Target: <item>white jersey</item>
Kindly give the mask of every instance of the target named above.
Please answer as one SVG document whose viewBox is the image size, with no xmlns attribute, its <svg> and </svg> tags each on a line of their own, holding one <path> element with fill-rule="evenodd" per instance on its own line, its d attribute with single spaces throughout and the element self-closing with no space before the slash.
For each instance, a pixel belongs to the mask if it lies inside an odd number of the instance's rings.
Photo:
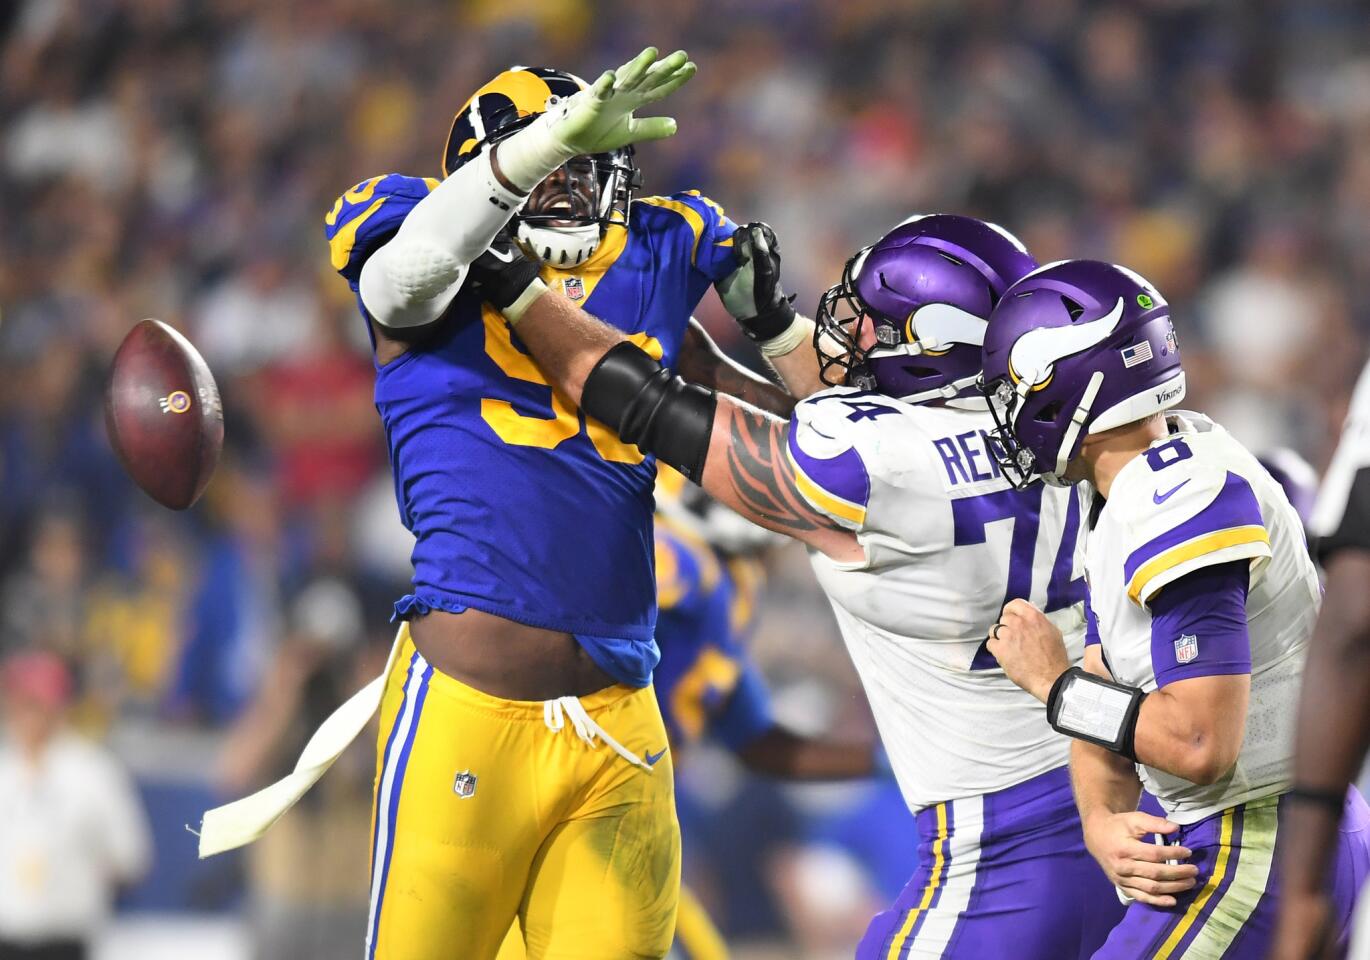
<svg viewBox="0 0 1370 960">
<path fill-rule="evenodd" d="M 1097 619 L 1105 662 L 1118 682 L 1152 691 L 1158 688 L 1157 674 L 1174 675 L 1203 655 L 1203 636 L 1154 637 L 1149 602 L 1164 586 L 1205 567 L 1248 559 L 1251 566 L 1246 610 L 1251 662 L 1251 690 L 1243 744 L 1233 771 L 1213 785 L 1199 785 L 1144 765 L 1137 766 L 1143 781 L 1176 823 L 1189 824 L 1234 805 L 1286 791 L 1291 781 L 1294 719 L 1306 646 L 1315 622 L 1320 599 L 1319 579 L 1306 547 L 1300 518 L 1279 485 L 1246 449 L 1215 423 L 1194 413 L 1173 411 L 1166 417 L 1171 433 L 1121 469 L 1087 539 L 1087 567 L 1091 607 Z"/>
<path fill-rule="evenodd" d="M 1030 598 L 1062 628 L 1072 663 L 1083 654 L 1083 553 L 1079 550 L 1080 500 L 1073 491 L 1039 485 L 1017 491 L 1004 479 L 988 447 L 993 421 L 987 410 L 919 406 L 844 387 L 809 397 L 796 407 L 789 445 L 800 491 L 811 504 L 855 533 L 866 554 L 864 562 L 844 564 L 814 553 L 814 569 L 832 604 L 842 635 L 861 678 L 903 794 L 911 809 L 1002 790 L 1066 764 L 1069 740 L 1050 729 L 1043 705 L 1011 682 L 983 646 L 1007 598 Z"/>
</svg>

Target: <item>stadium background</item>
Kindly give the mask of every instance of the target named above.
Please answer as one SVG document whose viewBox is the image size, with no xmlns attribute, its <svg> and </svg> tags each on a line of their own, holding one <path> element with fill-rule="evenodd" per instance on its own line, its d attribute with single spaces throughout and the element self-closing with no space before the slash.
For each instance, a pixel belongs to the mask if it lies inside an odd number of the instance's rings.
<svg viewBox="0 0 1370 960">
<path fill-rule="evenodd" d="M 0 651 L 51 648 L 70 660 L 80 681 L 72 723 L 113 748 L 136 777 L 154 824 L 156 858 L 148 879 L 127 894 L 100 957 L 330 958 L 362 928 L 371 744 L 355 749 L 298 811 L 246 855 L 196 864 L 186 824 L 206 805 L 273 779 L 335 700 L 377 670 L 389 641 L 388 606 L 407 576 L 407 547 L 395 517 L 360 322 L 329 266 L 320 221 L 340 190 L 379 172 L 433 175 L 452 111 L 486 78 L 511 63 L 546 63 L 590 75 L 649 44 L 689 49 L 701 73 L 669 106 L 681 134 L 639 152 L 648 193 L 698 187 L 738 220 L 767 219 L 782 237 L 785 283 L 808 312 L 851 252 L 912 212 L 951 211 L 993 218 L 1017 232 L 1041 261 L 1081 255 L 1121 261 L 1143 272 L 1169 296 L 1192 382 L 1190 405 L 1211 413 L 1256 450 L 1289 445 L 1320 467 L 1330 454 L 1370 327 L 1370 22 L 1358 0 L 1239 0 L 883 2 L 502 0 L 389 3 L 373 0 L 20 0 L 0 5 Z M 726 756 L 704 749 L 684 763 L 688 872 L 749 957 L 838 957 L 904 877 L 913 835 L 890 783 L 787 789 L 745 778 Z M 104 441 L 100 402 L 104 368 L 123 332 L 144 315 L 173 321 L 202 348 L 225 392 L 227 457 L 202 504 L 185 517 L 157 509 L 123 478 Z M 800 550 L 777 551 L 756 653 L 775 685 L 779 712 L 791 723 L 868 736 L 869 715 Z M 719 340 L 743 354 L 735 329 L 711 295 L 700 314 Z"/>
</svg>

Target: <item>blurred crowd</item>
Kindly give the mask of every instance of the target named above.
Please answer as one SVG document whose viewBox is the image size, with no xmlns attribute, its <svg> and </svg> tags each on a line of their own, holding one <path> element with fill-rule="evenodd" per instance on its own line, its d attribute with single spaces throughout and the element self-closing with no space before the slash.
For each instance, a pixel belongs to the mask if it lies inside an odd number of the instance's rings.
<svg viewBox="0 0 1370 960">
<path fill-rule="evenodd" d="M 590 77 L 648 44 L 689 49 L 701 73 L 669 106 L 681 133 L 639 152 L 648 193 L 700 188 L 738 220 L 767 219 L 781 236 L 786 284 L 809 310 L 852 252 L 913 212 L 951 211 L 993 218 L 1018 233 L 1041 261 L 1081 255 L 1125 262 L 1154 281 L 1170 300 L 1192 383 L 1190 405 L 1212 414 L 1256 450 L 1289 445 L 1318 465 L 1328 458 L 1370 330 L 1370 120 L 1370 25 L 1360 0 L 808 0 L 407 0 L 18 0 L 0 5 L 0 602 L 0 653 L 37 649 L 58 654 L 74 674 L 70 720 L 95 738 L 131 728 L 145 738 L 211 731 L 194 749 L 206 795 L 242 793 L 281 772 L 313 722 L 385 656 L 390 605 L 408 578 L 408 543 L 395 515 L 362 324 L 322 242 L 322 217 L 341 190 L 381 172 L 434 176 L 452 113 L 488 76 L 513 63 L 557 65 Z M 157 509 L 126 481 L 104 438 L 101 398 L 105 366 L 126 330 L 145 315 L 175 323 L 202 349 L 224 391 L 228 441 L 224 462 L 203 503 L 185 516 Z M 769 888 L 768 904 L 724 922 L 758 937 L 791 936 L 822 956 L 826 914 L 859 913 L 893 881 L 855 875 L 862 840 L 813 840 L 867 801 L 849 792 L 796 791 L 749 802 L 731 770 L 701 762 L 697 795 L 703 824 L 728 806 L 745 819 L 789 804 L 796 846 L 756 853 L 762 864 L 714 863 L 714 874 Z M 802 554 L 777 555 L 757 654 L 798 717 L 865 723 L 852 674 L 814 594 Z M 340 928 L 330 912 L 366 894 L 298 877 L 298 863 L 322 836 L 359 835 L 336 850 L 339 877 L 363 862 L 370 757 L 366 750 L 318 809 L 246 868 L 252 887 Z M 746 351 L 719 305 L 710 299 L 701 317 L 728 349 Z M 277 910 L 257 923 L 295 946 L 258 955 L 310 956 Z M 143 750 L 141 778 L 154 780 L 165 753 Z M 720 829 L 720 848 L 740 850 L 736 837 Z"/>
</svg>

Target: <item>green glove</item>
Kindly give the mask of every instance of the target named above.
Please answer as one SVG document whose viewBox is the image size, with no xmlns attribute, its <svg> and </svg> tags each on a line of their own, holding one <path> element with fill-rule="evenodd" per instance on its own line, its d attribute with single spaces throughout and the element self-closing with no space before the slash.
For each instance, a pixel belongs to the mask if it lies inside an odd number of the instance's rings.
<svg viewBox="0 0 1370 960">
<path fill-rule="evenodd" d="M 606 152 L 635 143 L 668 138 L 676 132 L 676 121 L 668 117 L 634 118 L 633 111 L 664 98 L 688 81 L 698 69 L 682 50 L 659 60 L 657 48 L 649 47 L 632 60 L 616 70 L 605 71 L 588 90 L 582 90 L 549 110 L 548 132 L 573 156 Z"/>
<path fill-rule="evenodd" d="M 498 163 L 503 176 L 518 190 L 525 193 L 569 158 L 614 150 L 634 143 L 667 138 L 676 132 L 676 121 L 668 117 L 635 118 L 632 111 L 667 97 L 692 77 L 697 69 L 682 50 L 658 60 L 658 49 L 650 47 L 617 70 L 605 71 L 591 87 L 549 106 L 545 114 L 498 146 Z"/>
</svg>

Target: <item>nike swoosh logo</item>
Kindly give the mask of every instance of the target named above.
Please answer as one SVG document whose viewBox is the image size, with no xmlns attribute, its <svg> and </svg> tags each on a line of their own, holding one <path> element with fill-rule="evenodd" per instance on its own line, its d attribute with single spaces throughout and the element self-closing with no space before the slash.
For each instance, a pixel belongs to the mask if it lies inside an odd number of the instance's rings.
<svg viewBox="0 0 1370 960">
<path fill-rule="evenodd" d="M 1033 329 L 1022 336 L 1014 343 L 1010 353 L 1009 366 L 1015 377 L 1034 386 L 1045 382 L 1051 377 L 1055 363 L 1100 344 L 1111 335 L 1122 317 L 1124 309 L 1124 299 L 1120 297 L 1115 306 L 1106 316 L 1086 323 Z"/>
<path fill-rule="evenodd" d="M 654 755 L 649 751 L 644 754 L 644 760 L 648 767 L 656 766 L 655 765 L 668 750 L 664 747 Z"/>
<path fill-rule="evenodd" d="M 510 263 L 514 259 L 512 251 L 508 252 L 500 251 L 492 247 L 486 251 L 493 257 L 503 262 Z"/>
<path fill-rule="evenodd" d="M 1188 478 L 1167 491 L 1163 494 L 1158 491 L 1153 493 L 1153 500 L 1155 504 L 1162 504 L 1181 488 L 1189 482 Z"/>
</svg>

